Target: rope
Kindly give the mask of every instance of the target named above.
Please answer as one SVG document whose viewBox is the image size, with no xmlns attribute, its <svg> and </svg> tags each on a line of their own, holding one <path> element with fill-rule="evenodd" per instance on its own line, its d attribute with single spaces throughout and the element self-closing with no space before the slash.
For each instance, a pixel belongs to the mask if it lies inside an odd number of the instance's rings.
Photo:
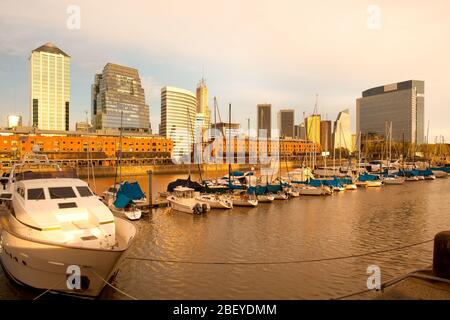
<svg viewBox="0 0 450 320">
<path fill-rule="evenodd" d="M 358 254 L 344 256 L 323 258 L 312 259 L 302 260 L 282 261 L 262 262 L 243 262 L 233 261 L 229 262 L 211 261 L 209 262 L 181 260 L 171 260 L 151 258 L 131 257 L 126 257 L 126 259 L 131 260 L 144 261 L 164 263 L 185 264 L 208 265 L 274 265 L 295 264 L 321 262 L 340 260 L 362 257 L 366 256 L 375 255 L 383 253 L 395 251 L 425 244 L 434 241 L 434 239 L 424 241 L 420 242 L 403 246 L 369 252 Z"/>
<path fill-rule="evenodd" d="M 49 292 L 54 289 L 62 283 L 68 280 L 65 279 L 65 278 L 61 280 L 56 283 L 51 287 L 40 294 L 34 298 L 33 297 L 33 301 L 40 299 L 40 298 Z"/>
<path fill-rule="evenodd" d="M 359 295 L 373 291 L 382 291 L 387 288 L 393 285 L 405 280 L 410 277 L 414 277 L 419 278 L 432 280 L 445 282 L 450 284 L 450 280 L 445 279 L 432 276 L 422 275 L 416 274 L 419 272 L 430 271 L 430 269 L 420 269 L 408 273 L 404 275 L 394 278 L 381 284 L 380 289 L 367 289 L 355 292 L 334 298 L 333 300 L 340 300 Z"/>
<path fill-rule="evenodd" d="M 110 283 L 101 276 L 94 270 L 92 268 L 92 272 L 100 278 L 105 284 L 109 286 L 113 289 L 127 297 L 133 300 L 139 300 L 138 298 L 134 297 L 120 289 L 116 287 Z"/>
</svg>

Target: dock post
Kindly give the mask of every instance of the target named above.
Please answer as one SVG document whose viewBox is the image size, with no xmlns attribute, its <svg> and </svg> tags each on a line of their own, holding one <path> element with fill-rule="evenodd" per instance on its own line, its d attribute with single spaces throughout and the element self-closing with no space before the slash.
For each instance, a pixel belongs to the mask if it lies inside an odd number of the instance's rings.
<svg viewBox="0 0 450 320">
<path fill-rule="evenodd" d="M 450 279 L 450 231 L 444 231 L 437 234 L 434 239 L 433 265 L 433 271 L 434 275 L 441 278 Z"/>
<path fill-rule="evenodd" d="M 152 178 L 153 174 L 152 170 L 148 170 L 147 172 L 148 176 L 148 202 L 149 208 L 150 210 L 153 206 L 152 186 Z"/>
</svg>

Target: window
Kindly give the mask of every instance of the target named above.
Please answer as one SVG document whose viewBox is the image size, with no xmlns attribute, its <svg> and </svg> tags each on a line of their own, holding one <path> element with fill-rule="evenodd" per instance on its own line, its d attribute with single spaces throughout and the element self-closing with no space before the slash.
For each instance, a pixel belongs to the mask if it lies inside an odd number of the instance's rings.
<svg viewBox="0 0 450 320">
<path fill-rule="evenodd" d="M 89 197 L 93 195 L 91 191 L 88 187 L 84 186 L 78 186 L 80 187 L 76 187 L 81 197 Z"/>
<path fill-rule="evenodd" d="M 49 188 L 50 198 L 52 199 L 56 199 L 65 198 L 63 199 L 70 198 L 74 198 L 78 197 L 76 196 L 72 187 L 51 187 Z"/>
<path fill-rule="evenodd" d="M 28 200 L 44 200 L 45 198 L 44 189 L 42 188 L 35 188 L 33 189 L 29 189 L 27 190 Z"/>
</svg>

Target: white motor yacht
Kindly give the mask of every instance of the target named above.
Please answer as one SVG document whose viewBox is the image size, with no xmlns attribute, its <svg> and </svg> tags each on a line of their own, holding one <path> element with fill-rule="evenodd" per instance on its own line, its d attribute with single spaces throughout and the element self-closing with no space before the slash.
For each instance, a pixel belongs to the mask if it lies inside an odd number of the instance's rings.
<svg viewBox="0 0 450 320">
<path fill-rule="evenodd" d="M 196 196 L 196 199 L 201 202 L 204 203 L 208 204 L 212 209 L 232 209 L 233 207 L 233 203 L 231 199 L 230 198 L 223 195 L 215 194 L 204 194 Z"/>
<path fill-rule="evenodd" d="M 168 200 L 172 209 L 176 211 L 193 214 L 200 214 L 208 212 L 211 208 L 209 204 L 199 200 L 195 198 L 197 195 L 194 189 L 186 187 L 179 186 L 174 189 L 174 192 L 169 195 L 166 199 Z"/>
<path fill-rule="evenodd" d="M 34 288 L 70 294 L 95 297 L 99 295 L 108 280 L 117 273 L 119 265 L 136 234 L 135 226 L 125 220 L 115 217 L 108 208 L 90 189 L 86 182 L 76 178 L 74 172 L 62 171 L 57 165 L 51 164 L 45 156 L 31 154 L 25 156 L 23 162 L 13 166 L 8 182 L 0 193 L 0 198 L 3 204 L 0 210 L 0 254 L 1 262 L 8 275 L 17 282 Z"/>
</svg>

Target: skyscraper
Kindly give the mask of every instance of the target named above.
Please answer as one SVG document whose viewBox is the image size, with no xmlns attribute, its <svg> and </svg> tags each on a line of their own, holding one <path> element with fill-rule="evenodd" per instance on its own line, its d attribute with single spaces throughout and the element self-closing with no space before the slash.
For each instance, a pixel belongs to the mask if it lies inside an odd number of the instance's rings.
<svg viewBox="0 0 450 320">
<path fill-rule="evenodd" d="M 321 116 L 319 115 L 311 115 L 305 119 L 306 123 L 306 139 L 313 142 L 317 144 L 321 144 L 321 137 L 320 133 L 321 129 Z"/>
<path fill-rule="evenodd" d="M 202 78 L 197 87 L 196 91 L 197 107 L 196 112 L 201 115 L 198 115 L 198 118 L 202 119 L 203 127 L 203 129 L 207 129 L 210 128 L 211 124 L 210 117 L 210 111 L 208 105 L 208 89 L 206 85 L 205 79 Z"/>
<path fill-rule="evenodd" d="M 392 139 L 395 141 L 402 141 L 404 137 L 406 142 L 416 143 L 420 144 L 424 142 L 424 81 L 414 80 L 406 81 L 377 87 L 364 91 L 361 98 L 357 99 L 356 104 L 357 134 L 361 133 L 364 136 L 372 134 L 380 136 L 384 136 L 386 132 L 386 123 L 392 122 Z"/>
<path fill-rule="evenodd" d="M 340 148 L 348 150 L 350 152 L 354 151 L 354 147 L 352 137 L 351 122 L 350 113 L 349 109 L 345 109 L 339 113 L 337 118 L 334 123 L 333 138 L 334 149 L 340 149 Z"/>
<path fill-rule="evenodd" d="M 266 130 L 266 137 L 270 138 L 271 136 L 271 104 L 258 104 L 257 107 L 257 123 L 258 137 L 260 134 L 260 130 Z"/>
<path fill-rule="evenodd" d="M 294 120 L 295 114 L 294 109 L 281 109 L 283 110 L 279 110 L 277 119 L 278 121 L 278 128 L 280 132 L 279 133 L 280 137 L 287 138 L 293 138 L 295 134 L 294 129 L 295 118 Z"/>
<path fill-rule="evenodd" d="M 331 121 L 327 120 L 323 120 L 320 124 L 320 128 L 321 150 L 324 151 L 331 151 L 332 149 L 332 138 L 333 140 L 332 133 L 332 125 Z"/>
<path fill-rule="evenodd" d="M 191 153 L 194 141 L 194 134 L 196 117 L 197 103 L 197 98 L 195 94 L 189 91 L 184 89 L 167 86 L 161 89 L 161 121 L 160 134 L 165 137 L 173 140 L 174 145 L 172 155 L 173 158 L 178 159 Z"/>
<path fill-rule="evenodd" d="M 49 42 L 32 51 L 30 58 L 30 100 L 30 121 L 32 125 L 45 130 L 69 130 L 70 84 L 70 56 Z"/>
<path fill-rule="evenodd" d="M 95 74 L 94 83 L 91 88 L 92 95 L 92 124 L 94 129 L 118 129 L 122 128 L 125 131 L 132 131 L 149 132 L 150 128 L 149 123 L 149 108 L 145 103 L 145 95 L 137 69 L 110 63 L 104 67 L 102 74 Z"/>
</svg>

